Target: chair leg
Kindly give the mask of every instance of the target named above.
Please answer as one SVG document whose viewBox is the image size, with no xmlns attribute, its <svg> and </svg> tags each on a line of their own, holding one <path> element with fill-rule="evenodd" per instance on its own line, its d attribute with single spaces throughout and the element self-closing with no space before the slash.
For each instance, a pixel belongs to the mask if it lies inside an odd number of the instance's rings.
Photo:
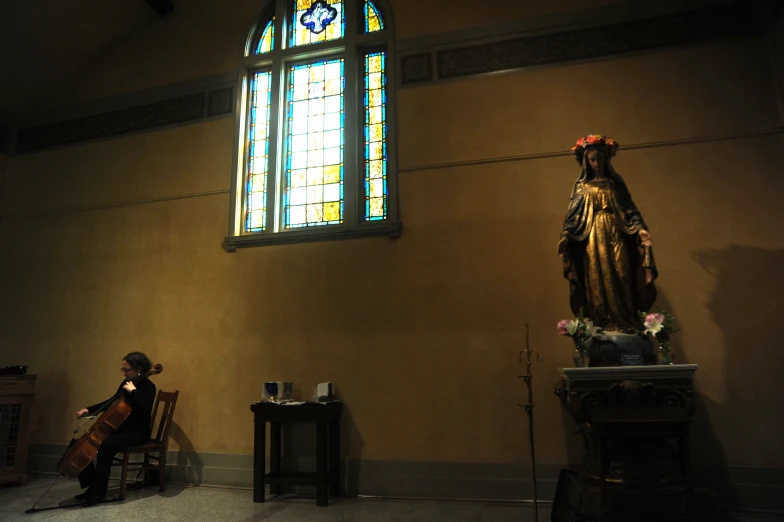
<svg viewBox="0 0 784 522">
<path fill-rule="evenodd" d="M 126 450 L 123 455 L 123 461 L 121 473 L 121 481 L 119 499 L 124 501 L 126 491 L 127 477 L 129 457 L 129 454 Z"/>
<path fill-rule="evenodd" d="M 165 475 L 166 455 L 166 451 L 164 450 L 159 453 L 159 459 L 158 463 L 159 469 L 159 491 L 164 493 L 165 489 Z"/>
</svg>

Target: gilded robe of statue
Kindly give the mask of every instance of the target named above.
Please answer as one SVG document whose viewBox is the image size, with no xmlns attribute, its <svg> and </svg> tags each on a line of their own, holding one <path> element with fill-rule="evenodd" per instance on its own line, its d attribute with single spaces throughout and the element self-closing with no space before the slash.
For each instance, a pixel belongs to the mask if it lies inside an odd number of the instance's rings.
<svg viewBox="0 0 784 522">
<path fill-rule="evenodd" d="M 564 275 L 570 282 L 570 308 L 576 316 L 582 307 L 585 316 L 591 318 L 595 324 L 607 330 L 628 331 L 641 328 L 638 311 L 648 312 L 656 297 L 656 290 L 653 281 L 658 277 L 651 245 L 644 246 L 639 233 L 648 230 L 622 178 L 612 168 L 610 158 L 614 151 L 608 152 L 603 142 L 597 147 L 586 147 L 578 157 L 582 167 L 580 176 L 574 185 L 561 235 L 569 240 L 563 257 Z M 587 165 L 587 151 L 596 148 L 604 155 L 604 179 L 597 179 L 593 169 Z M 652 280 L 646 285 L 646 268 L 650 270 Z M 576 276 L 569 279 L 573 269 Z"/>
</svg>

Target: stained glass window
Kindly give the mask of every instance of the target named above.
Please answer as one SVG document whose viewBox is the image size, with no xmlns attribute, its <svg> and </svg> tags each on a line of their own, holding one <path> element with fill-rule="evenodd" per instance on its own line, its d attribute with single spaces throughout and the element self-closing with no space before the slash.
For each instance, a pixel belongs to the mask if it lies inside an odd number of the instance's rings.
<svg viewBox="0 0 784 522">
<path fill-rule="evenodd" d="M 236 130 L 240 139 L 233 161 L 230 231 L 223 244 L 227 252 L 239 247 L 307 241 L 316 238 L 336 239 L 387 234 L 394 238 L 400 233 L 394 131 L 394 109 L 395 61 L 390 53 L 393 27 L 389 4 L 384 0 L 268 0 L 267 9 L 248 37 L 241 73 L 244 79 L 237 91 L 241 109 Z"/>
<path fill-rule="evenodd" d="M 284 221 L 284 228 L 342 223 L 343 219 L 344 201 L 343 195 L 344 167 L 344 59 L 337 59 L 290 67 L 287 102 L 288 128 L 286 153 Z"/>
<path fill-rule="evenodd" d="M 345 23 L 343 12 L 343 0 L 294 0 L 294 12 L 292 22 L 291 39 L 290 46 L 297 46 L 310 44 L 338 39 L 344 37 Z"/>
<path fill-rule="evenodd" d="M 365 79 L 364 83 L 365 91 L 364 100 L 365 114 L 364 137 L 365 179 L 365 220 L 372 220 L 386 219 L 387 215 L 387 142 L 385 61 L 386 53 L 382 52 L 365 54 Z"/>
<path fill-rule="evenodd" d="M 248 158 L 247 196 L 245 204 L 246 214 L 246 231 L 261 231 L 265 229 L 266 225 L 267 191 L 267 177 L 269 170 L 269 124 L 270 120 L 271 72 L 254 72 L 251 82 L 251 90 L 250 121 L 247 144 Z"/>
<path fill-rule="evenodd" d="M 255 49 L 255 53 L 258 54 L 270 52 L 274 46 L 274 26 L 275 18 L 273 17 L 267 24 L 260 37 L 258 41 Z"/>
<path fill-rule="evenodd" d="M 364 5 L 364 19 L 365 21 L 364 28 L 365 33 L 369 33 L 384 30 L 384 25 L 383 20 L 378 10 L 371 1 L 365 0 Z"/>
</svg>

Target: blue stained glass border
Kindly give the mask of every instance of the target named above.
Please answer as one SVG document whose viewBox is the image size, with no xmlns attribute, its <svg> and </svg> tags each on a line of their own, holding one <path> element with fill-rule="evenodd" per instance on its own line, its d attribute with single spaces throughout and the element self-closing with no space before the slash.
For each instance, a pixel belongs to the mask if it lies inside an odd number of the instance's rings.
<svg viewBox="0 0 784 522">
<path fill-rule="evenodd" d="M 386 138 L 388 129 L 386 116 L 387 108 L 386 77 L 386 52 L 382 51 L 364 54 L 364 98 L 363 96 L 365 114 L 364 123 L 364 151 L 365 173 L 364 185 L 365 195 L 365 221 L 372 221 L 385 220 L 388 216 L 388 194 L 387 163 L 388 159 Z M 381 171 L 383 207 L 382 216 L 371 216 L 371 199 L 378 199 L 370 197 L 372 179 L 380 178 L 371 178 L 370 153 L 372 145 L 370 133 L 370 90 L 370 58 L 380 56 L 381 94 L 381 118 L 382 132 L 381 141 L 382 145 L 381 152 Z"/>
<path fill-rule="evenodd" d="M 377 31 L 384 30 L 385 26 L 383 18 L 380 12 L 373 3 L 373 2 L 369 0 L 365 0 L 363 12 L 364 12 L 364 31 L 366 34 L 371 32 L 369 25 L 369 19 L 374 15 L 378 19 L 380 27 Z"/>
<path fill-rule="evenodd" d="M 275 36 L 274 29 L 275 17 L 273 16 L 266 24 L 263 31 L 262 30 L 258 38 L 254 47 L 254 54 L 263 54 L 261 49 L 263 44 L 264 39 L 268 32 L 270 33 L 270 50 L 263 53 L 272 52 L 275 48 Z"/>
<path fill-rule="evenodd" d="M 271 73 L 267 71 L 261 71 L 253 74 L 250 84 L 251 102 L 249 109 L 250 115 L 250 122 L 247 142 L 246 173 L 245 208 L 245 230 L 249 232 L 259 232 L 266 229 L 266 216 L 267 198 L 266 181 L 269 175 L 269 147 L 270 143 L 269 136 L 271 97 Z M 257 158 L 261 158 L 267 163 L 263 168 L 265 181 L 261 189 L 254 192 L 252 182 L 252 174 Z M 262 222 L 261 227 L 253 227 L 253 212 L 251 205 L 254 195 L 261 192 L 261 202 Z M 266 100 L 263 106 L 258 106 L 259 94 L 258 82 L 262 76 L 266 76 L 267 80 Z M 257 138 L 257 130 L 261 124 L 265 127 L 264 152 L 263 156 L 256 155 L 259 144 Z M 263 121 L 259 116 L 263 110 Z"/>
</svg>

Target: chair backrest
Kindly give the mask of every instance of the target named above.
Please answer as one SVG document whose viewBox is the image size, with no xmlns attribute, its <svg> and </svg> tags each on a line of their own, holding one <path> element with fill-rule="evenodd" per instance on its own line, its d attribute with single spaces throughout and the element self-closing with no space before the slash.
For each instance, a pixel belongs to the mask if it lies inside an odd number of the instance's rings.
<svg viewBox="0 0 784 522">
<path fill-rule="evenodd" d="M 167 392 L 159 390 L 157 395 L 157 399 L 152 414 L 150 422 L 150 429 L 151 439 L 165 444 L 168 439 L 168 435 L 177 401 L 179 391 Z M 157 413 L 162 403 L 161 414 L 157 432 L 153 438 L 152 433 L 157 417 Z"/>
</svg>

